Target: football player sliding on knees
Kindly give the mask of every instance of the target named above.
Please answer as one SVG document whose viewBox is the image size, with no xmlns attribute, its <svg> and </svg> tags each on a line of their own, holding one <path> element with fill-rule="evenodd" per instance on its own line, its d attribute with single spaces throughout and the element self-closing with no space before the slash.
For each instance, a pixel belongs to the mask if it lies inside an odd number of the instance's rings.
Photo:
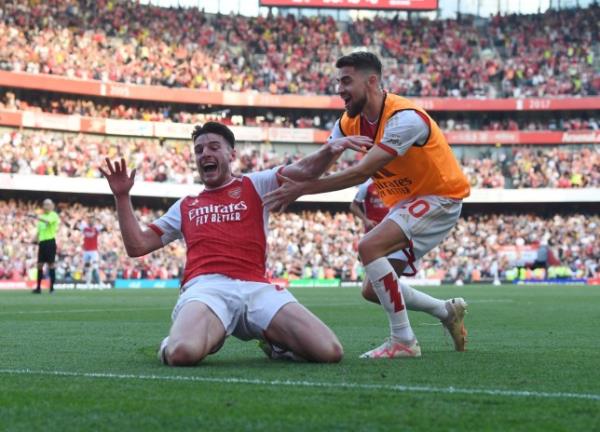
<svg viewBox="0 0 600 432">
<path fill-rule="evenodd" d="M 371 146 L 371 139 L 359 136 L 342 137 L 324 145 L 316 152 L 293 164 L 237 177 L 231 173 L 231 164 L 236 158 L 234 133 L 226 126 L 212 121 L 193 130 L 192 141 L 196 164 L 205 189 L 199 195 L 183 197 L 170 207 L 166 213 L 148 226 L 141 226 L 134 213 L 130 198 L 130 190 L 134 184 L 135 170 L 128 174 L 125 159 L 113 163 L 107 159 L 105 169 L 101 169 L 115 197 L 118 220 L 124 245 L 129 257 L 139 257 L 152 252 L 178 239 L 184 239 L 186 247 L 186 262 L 178 300 L 172 314 L 172 328 L 160 345 L 158 356 L 163 363 L 174 366 L 196 365 L 208 355 L 217 352 L 229 335 L 245 340 L 257 339 L 268 358 L 328 362 L 339 362 L 343 354 L 342 346 L 334 333 L 320 319 L 299 303 L 289 291 L 270 282 L 266 277 L 266 260 L 268 213 L 263 204 L 263 196 L 279 187 L 277 173 L 300 182 L 318 178 L 347 149 L 364 152 Z"/>
<path fill-rule="evenodd" d="M 359 243 L 359 252 L 368 280 L 363 289 L 365 299 L 381 304 L 388 317 L 391 336 L 379 346 L 363 354 L 362 358 L 420 357 L 421 348 L 410 325 L 407 309 L 426 312 L 439 319 L 451 336 L 457 351 L 464 351 L 466 343 L 464 320 L 467 305 L 462 298 L 440 300 L 414 289 L 398 276 L 416 274 L 416 261 L 441 243 L 455 225 L 460 214 L 463 199 L 469 195 L 469 185 L 438 125 L 425 111 L 409 100 L 382 90 L 382 64 L 374 54 L 366 52 L 355 52 L 336 61 L 338 92 L 345 104 L 345 111 L 333 128 L 331 140 L 348 135 L 363 135 L 373 139 L 374 145 L 356 165 L 318 180 L 301 180 L 280 174 L 281 187 L 265 196 L 265 205 L 278 212 L 302 195 L 328 192 L 359 185 L 371 177 L 379 197 L 390 211 L 380 223 L 366 233 Z"/>
</svg>

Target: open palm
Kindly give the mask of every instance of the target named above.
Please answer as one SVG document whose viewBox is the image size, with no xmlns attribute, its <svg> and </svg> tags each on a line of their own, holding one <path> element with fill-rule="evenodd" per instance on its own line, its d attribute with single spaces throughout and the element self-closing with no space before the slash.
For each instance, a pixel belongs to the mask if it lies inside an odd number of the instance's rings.
<svg viewBox="0 0 600 432">
<path fill-rule="evenodd" d="M 107 157 L 106 160 L 108 172 L 101 168 L 98 169 L 107 180 L 111 190 L 115 196 L 127 195 L 133 186 L 136 170 L 132 170 L 130 175 L 127 174 L 127 167 L 124 157 L 119 161 L 114 162 L 114 165 Z"/>
</svg>

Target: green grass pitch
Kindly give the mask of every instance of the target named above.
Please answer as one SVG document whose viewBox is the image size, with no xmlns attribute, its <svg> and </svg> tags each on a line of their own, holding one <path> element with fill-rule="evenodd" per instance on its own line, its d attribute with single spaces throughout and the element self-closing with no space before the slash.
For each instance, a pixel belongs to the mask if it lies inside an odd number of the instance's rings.
<svg viewBox="0 0 600 432">
<path fill-rule="evenodd" d="M 456 354 L 434 318 L 412 311 L 410 317 L 423 349 L 422 359 L 369 361 L 357 359 L 360 353 L 380 343 L 387 334 L 387 320 L 379 308 L 362 300 L 357 289 L 298 289 L 293 294 L 335 330 L 345 348 L 345 359 L 338 365 L 297 364 L 267 360 L 254 342 L 244 343 L 230 338 L 221 351 L 196 368 L 170 368 L 159 365 L 154 354 L 158 343 L 168 331 L 176 290 L 116 290 L 100 292 L 59 292 L 55 295 L 33 296 L 27 292 L 0 292 L 0 431 L 87 431 L 91 430 L 142 431 L 185 430 L 243 431 L 294 430 L 325 431 L 427 431 L 446 430 L 599 431 L 600 423 L 600 287 L 513 287 L 468 286 L 426 288 L 427 292 L 439 297 L 464 296 L 469 303 L 467 322 L 470 343 L 468 352 Z"/>
</svg>

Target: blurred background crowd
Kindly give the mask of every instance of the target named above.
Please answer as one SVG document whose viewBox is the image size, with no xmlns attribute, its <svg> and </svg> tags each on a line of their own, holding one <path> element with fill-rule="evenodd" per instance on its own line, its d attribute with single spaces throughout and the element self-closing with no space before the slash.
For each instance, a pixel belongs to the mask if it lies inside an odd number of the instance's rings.
<svg viewBox="0 0 600 432">
<path fill-rule="evenodd" d="M 124 156 L 138 171 L 138 179 L 154 182 L 194 183 L 197 179 L 194 157 L 189 141 L 179 140 L 163 140 L 148 138 L 113 137 L 33 130 L 6 129 L 0 132 L 0 151 L 3 156 L 0 162 L 0 173 L 50 175 L 92 178 L 100 177 L 98 166 L 108 157 Z M 477 155 L 470 154 L 460 157 L 461 164 L 473 187 L 488 188 L 600 187 L 600 145 L 580 146 L 517 146 L 503 148 L 479 147 Z M 316 146 L 304 146 L 304 150 L 282 151 L 280 146 L 240 144 L 237 149 L 238 158 L 233 165 L 234 172 L 239 174 L 290 163 L 300 159 L 307 153 L 316 150 Z M 330 170 L 335 171 L 352 165 L 360 155 L 354 155 L 347 159 L 341 159 Z"/>
<path fill-rule="evenodd" d="M 211 15 L 199 9 L 164 8 L 123 0 L 0 0 L 0 70 L 46 74 L 104 81 L 217 91 L 260 92 L 275 94 L 336 94 L 334 60 L 356 48 L 375 51 L 383 60 L 385 89 L 409 97 L 533 98 L 551 96 L 600 96 L 599 39 L 600 6 L 596 3 L 588 7 L 535 14 L 437 20 L 374 17 L 341 23 L 325 17 Z M 537 251 L 534 265 L 543 269 L 560 266 L 562 273 L 574 277 L 598 276 L 600 257 L 600 216 L 566 208 L 564 214 L 545 213 L 536 208 L 537 214 L 499 214 L 490 209 L 475 216 L 464 216 L 446 241 L 421 260 L 418 276 L 465 282 L 500 278 L 510 280 L 522 265 L 513 258 L 531 247 Z M 190 184 L 198 181 L 190 141 L 54 132 L 46 130 L 0 128 L 0 173 L 95 178 L 103 158 L 125 157 L 138 171 L 138 180 Z M 76 115 L 102 118 L 200 124 L 210 120 L 238 126 L 331 129 L 340 112 L 325 110 L 198 106 L 82 96 L 0 87 L 0 109 Z M 473 188 L 600 188 L 600 144 L 459 146 L 454 150 Z M 361 279 L 363 275 L 356 251 L 363 226 L 350 212 L 305 211 L 271 215 L 268 266 L 271 277 Z M 125 256 L 113 208 L 90 205 L 73 198 L 57 203 L 62 222 L 57 239 L 59 250 L 57 277 L 64 281 L 83 281 L 82 228 L 88 220 L 100 227 L 101 281 L 119 278 L 170 278 L 180 276 L 186 255 L 182 242 L 137 260 Z M 455 112 L 435 112 L 434 116 L 444 131 L 600 131 L 598 111 L 462 112 L 458 104 Z M 31 279 L 38 250 L 33 241 L 35 224 L 24 215 L 38 210 L 39 203 L 0 199 L 0 279 Z M 239 143 L 233 170 L 239 174 L 291 163 L 317 148 L 309 144 Z M 162 212 L 138 206 L 136 215 L 147 224 Z M 330 169 L 336 171 L 358 162 L 354 156 L 342 159 Z"/>
<path fill-rule="evenodd" d="M 409 96 L 470 96 L 503 97 L 599 94 L 600 76 L 594 66 L 594 54 L 600 10 L 598 6 L 523 16 L 519 15 L 496 16 L 489 19 L 407 20 L 376 18 L 341 23 L 327 17 L 209 15 L 198 9 L 163 8 L 132 2 L 101 0 L 52 0 L 41 2 L 0 1 L 0 69 L 50 74 L 89 79 L 203 89 L 241 91 L 251 90 L 280 94 L 335 94 L 333 62 L 346 50 L 358 46 L 376 50 L 386 61 L 385 80 L 390 91 Z"/>
<path fill-rule="evenodd" d="M 148 102 L 132 101 L 108 101 L 64 97 L 42 92 L 4 90 L 0 88 L 0 110 L 16 110 L 68 115 L 78 115 L 91 117 L 195 124 L 211 121 L 216 121 L 235 126 L 258 126 L 308 128 L 331 130 L 339 116 L 339 111 L 313 111 L 310 115 L 302 110 L 297 110 L 275 113 L 271 110 L 249 114 L 242 111 L 233 114 L 231 107 L 219 110 L 212 108 L 211 112 L 190 112 L 190 106 L 180 105 L 162 105 Z M 473 130 L 496 131 L 563 131 L 600 130 L 600 119 L 595 112 L 574 113 L 563 112 L 559 114 L 528 117 L 517 117 L 503 113 L 488 113 L 484 112 L 477 116 L 466 116 L 455 113 L 438 112 L 433 116 L 444 131 L 464 131 Z"/>
<path fill-rule="evenodd" d="M 518 264 L 502 251 L 504 247 L 515 248 L 533 246 L 540 249 L 536 261 L 539 266 L 548 267 L 559 263 L 568 269 L 573 277 L 592 277 L 600 271 L 600 217 L 575 214 L 565 216 L 557 215 L 548 218 L 527 214 L 503 215 L 492 214 L 462 218 L 442 245 L 426 255 L 418 265 L 419 276 L 452 281 L 460 280 L 466 282 L 497 278 L 506 279 Z M 331 213 L 319 211 L 303 211 L 298 213 L 273 214 L 270 219 L 269 232 L 268 272 L 271 277 L 296 278 L 340 278 L 344 280 L 357 280 L 363 277 L 362 267 L 357 258 L 358 241 L 364 231 L 360 220 L 348 212 Z M 117 278 L 174 278 L 181 276 L 185 258 L 185 248 L 183 242 L 174 242 L 164 249 L 141 258 L 128 258 L 123 248 L 114 209 L 107 207 L 94 207 L 62 202 L 57 207 L 62 221 L 57 238 L 58 250 L 57 276 L 60 281 L 84 281 L 82 254 L 83 240 L 81 230 L 89 222 L 101 228 L 99 240 L 101 281 L 111 281 Z M 29 277 L 35 266 L 37 247 L 33 242 L 36 223 L 24 215 L 39 210 L 39 203 L 29 201 L 1 200 L 0 205 L 0 221 L 5 228 L 0 232 L 0 279 L 20 279 Z M 146 208 L 136 208 L 136 214 L 143 223 L 150 223 L 162 213 Z"/>
</svg>

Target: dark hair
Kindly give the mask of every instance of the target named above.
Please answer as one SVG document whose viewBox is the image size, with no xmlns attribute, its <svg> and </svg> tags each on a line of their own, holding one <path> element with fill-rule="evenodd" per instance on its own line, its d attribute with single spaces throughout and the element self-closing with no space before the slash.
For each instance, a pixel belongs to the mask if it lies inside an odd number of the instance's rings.
<svg viewBox="0 0 600 432">
<path fill-rule="evenodd" d="M 217 122 L 205 122 L 202 126 L 196 125 L 192 134 L 192 140 L 194 144 L 196 140 L 199 136 L 211 133 L 219 135 L 225 139 L 233 149 L 235 146 L 235 137 L 233 133 L 227 126 Z"/>
<path fill-rule="evenodd" d="M 375 72 L 380 79 L 382 75 L 382 64 L 378 57 L 372 53 L 364 51 L 354 52 L 348 55 L 343 56 L 338 59 L 335 65 L 337 69 L 344 67 L 353 67 L 357 70 L 364 71 L 370 71 Z"/>
</svg>

